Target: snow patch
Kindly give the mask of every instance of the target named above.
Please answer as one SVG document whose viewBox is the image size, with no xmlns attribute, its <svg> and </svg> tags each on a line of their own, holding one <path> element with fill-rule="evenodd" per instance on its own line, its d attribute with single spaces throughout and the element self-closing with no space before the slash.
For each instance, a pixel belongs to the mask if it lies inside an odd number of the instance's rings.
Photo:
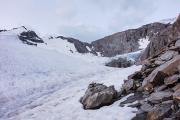
<svg viewBox="0 0 180 120">
<path fill-rule="evenodd" d="M 149 37 L 147 36 L 144 38 L 139 39 L 138 44 L 139 42 L 139 49 L 145 49 L 150 42 L 149 39 Z"/>
</svg>

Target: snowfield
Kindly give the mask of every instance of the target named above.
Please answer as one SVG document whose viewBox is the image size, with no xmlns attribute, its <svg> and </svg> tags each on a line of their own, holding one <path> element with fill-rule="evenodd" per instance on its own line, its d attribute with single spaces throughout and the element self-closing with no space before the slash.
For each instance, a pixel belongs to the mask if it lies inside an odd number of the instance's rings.
<svg viewBox="0 0 180 120">
<path fill-rule="evenodd" d="M 24 44 L 18 39 L 17 35 L 13 34 L 9 32 L 0 33 L 0 107 L 0 120 L 129 120 L 136 114 L 132 112 L 137 110 L 132 108 L 126 107 L 120 107 L 119 105 L 120 101 L 115 102 L 113 105 L 103 107 L 97 110 L 83 110 L 82 106 L 79 102 L 80 97 L 82 96 L 87 88 L 88 84 L 92 82 L 104 83 L 106 85 L 115 85 L 116 90 L 119 90 L 123 81 L 127 76 L 140 69 L 142 66 L 134 66 L 127 68 L 115 68 L 105 67 L 104 64 L 109 58 L 98 57 L 91 54 L 81 54 L 77 53 L 74 47 L 71 43 L 67 43 L 67 41 L 58 40 L 46 41 L 47 45 L 43 43 L 38 45 L 37 47 Z M 69 50 L 75 51 L 73 53 Z"/>
</svg>

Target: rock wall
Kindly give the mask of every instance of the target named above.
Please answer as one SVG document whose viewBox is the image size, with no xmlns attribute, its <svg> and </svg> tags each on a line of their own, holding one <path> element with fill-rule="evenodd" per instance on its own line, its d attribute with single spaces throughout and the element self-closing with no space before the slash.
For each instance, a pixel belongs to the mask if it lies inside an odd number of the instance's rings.
<svg viewBox="0 0 180 120">
<path fill-rule="evenodd" d="M 148 37 L 150 38 L 159 32 L 165 29 L 169 26 L 169 24 L 155 23 L 151 23 L 153 24 L 148 24 L 136 29 L 130 29 L 122 32 L 116 33 L 114 34 L 103 38 L 92 42 L 93 48 L 94 46 L 95 51 L 99 52 L 104 56 L 111 57 L 120 54 L 132 52 L 139 50 L 139 45 L 138 43 L 139 39 Z"/>
<path fill-rule="evenodd" d="M 180 38 L 180 16 L 179 16 L 174 24 L 170 25 L 161 31 L 157 34 L 153 35 L 155 36 L 150 37 L 150 43 L 143 54 L 142 53 L 141 60 L 144 60 L 150 57 L 152 57 L 158 54 L 162 51 L 168 47 L 169 43 L 174 41 Z"/>
</svg>

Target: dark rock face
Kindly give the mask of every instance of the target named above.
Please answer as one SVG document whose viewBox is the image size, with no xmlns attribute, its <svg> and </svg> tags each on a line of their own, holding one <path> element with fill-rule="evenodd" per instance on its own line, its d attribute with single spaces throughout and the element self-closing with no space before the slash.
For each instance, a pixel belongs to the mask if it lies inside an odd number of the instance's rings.
<svg viewBox="0 0 180 120">
<path fill-rule="evenodd" d="M 174 42 L 175 41 L 179 39 L 180 33 L 180 15 L 179 15 L 175 23 L 173 24 L 168 26 L 168 27 L 161 31 L 159 31 L 159 33 L 150 38 L 150 43 L 141 57 L 141 60 L 144 60 L 150 57 L 154 56 L 158 54 L 167 47 L 171 45 L 170 43 Z M 176 46 L 179 46 L 179 42 L 177 41 Z"/>
<path fill-rule="evenodd" d="M 120 96 L 124 96 L 130 93 L 134 93 L 140 92 L 143 96 L 140 100 L 137 98 L 128 101 L 132 102 L 137 101 L 137 103 L 133 105 L 129 106 L 130 107 L 135 107 L 139 110 L 136 112 L 136 116 L 132 119 L 149 120 L 179 120 L 180 118 L 180 78 L 179 80 L 180 74 L 180 52 L 179 43 L 180 33 L 179 29 L 180 27 L 180 23 L 177 21 L 180 21 L 180 15 L 177 20 L 174 24 L 167 28 L 168 30 L 168 35 L 163 37 L 165 38 L 159 41 L 161 42 L 156 44 L 159 44 L 163 49 L 164 50 L 160 50 L 160 47 L 155 48 L 154 49 L 152 45 L 152 50 L 149 51 L 152 52 L 152 57 L 150 54 L 149 58 L 144 61 L 142 61 L 143 66 L 141 70 L 128 77 L 129 81 L 128 79 L 129 84 L 125 83 L 128 81 L 124 81 L 124 84 L 121 86 L 127 86 L 126 92 L 122 92 Z M 134 87 L 136 81 L 137 82 L 138 80 L 140 86 L 138 87 Z M 125 101 L 124 103 L 130 103 L 126 101 Z M 166 43 L 166 45 L 160 43 Z M 161 45 L 164 45 L 165 48 L 164 48 Z M 163 36 L 159 37 L 160 38 Z M 161 52 L 156 52 L 159 51 Z"/>
<path fill-rule="evenodd" d="M 85 94 L 80 100 L 80 101 L 83 105 L 84 109 L 95 109 L 100 108 L 100 107 L 105 105 L 109 105 L 113 103 L 117 96 L 117 92 L 114 88 L 114 86 L 112 86 L 108 87 L 102 84 L 93 83 L 89 85 L 87 90 L 86 90 Z"/>
<path fill-rule="evenodd" d="M 92 45 L 88 43 L 79 41 L 79 40 L 73 38 L 67 37 L 59 36 L 55 38 L 60 38 L 64 40 L 66 40 L 71 43 L 73 43 L 75 47 L 79 53 L 91 53 L 96 54 L 96 52 L 92 49 Z M 88 46 L 90 50 L 91 48 L 90 52 L 87 48 Z"/>
<path fill-rule="evenodd" d="M 151 23 L 153 24 L 148 24 L 136 29 L 130 29 L 122 32 L 116 33 L 112 35 L 106 37 L 92 42 L 93 47 L 94 45 L 95 51 L 102 53 L 103 56 L 106 56 L 111 57 L 120 54 L 132 52 L 139 50 L 139 45 L 138 43 L 139 39 L 148 37 L 150 38 L 156 34 L 169 26 L 170 25 L 158 23 Z"/>
<path fill-rule="evenodd" d="M 106 66 L 112 67 L 123 68 L 129 67 L 133 65 L 134 63 L 134 61 L 130 60 L 129 60 L 126 58 L 117 58 L 119 59 L 115 59 L 108 63 L 106 63 Z"/>
<path fill-rule="evenodd" d="M 34 31 L 24 31 L 26 32 L 22 32 L 19 36 L 19 39 L 24 43 L 30 45 L 37 45 L 37 43 L 44 43 L 44 41 L 38 36 L 37 35 Z"/>
</svg>

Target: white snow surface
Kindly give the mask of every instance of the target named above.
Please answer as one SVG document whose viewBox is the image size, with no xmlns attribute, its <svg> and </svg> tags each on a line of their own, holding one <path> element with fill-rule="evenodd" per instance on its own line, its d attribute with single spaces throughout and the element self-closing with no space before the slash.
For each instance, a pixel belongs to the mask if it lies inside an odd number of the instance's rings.
<svg viewBox="0 0 180 120">
<path fill-rule="evenodd" d="M 170 18 L 161 20 L 158 22 L 165 24 L 169 24 L 167 23 L 172 24 L 176 21 L 177 17 L 173 17 L 175 18 Z"/>
<path fill-rule="evenodd" d="M 139 49 L 145 49 L 150 42 L 149 39 L 149 37 L 147 36 L 144 38 L 139 39 L 138 44 L 139 42 Z"/>
<path fill-rule="evenodd" d="M 107 58 L 95 56 L 91 54 L 81 54 L 77 53 L 75 48 L 72 43 L 67 43 L 67 41 L 58 40 L 48 40 L 44 41 L 48 44 L 39 44 L 38 47 L 22 44 L 16 35 L 9 32 L 0 33 L 0 106 L 0 120 L 102 120 L 129 120 L 136 114 L 132 112 L 137 110 L 132 108 L 126 107 L 119 107 L 120 100 L 111 105 L 103 107 L 97 110 L 83 110 L 82 106 L 79 102 L 80 97 L 84 94 L 87 87 L 89 83 L 94 82 L 103 83 L 106 85 L 115 85 L 116 90 L 119 90 L 123 82 L 123 80 L 127 78 L 127 76 L 140 69 L 142 66 L 134 66 L 127 68 L 119 69 L 121 68 L 115 68 L 105 67 L 104 63 L 109 59 Z M 74 52 L 68 51 L 70 50 Z"/>
</svg>

